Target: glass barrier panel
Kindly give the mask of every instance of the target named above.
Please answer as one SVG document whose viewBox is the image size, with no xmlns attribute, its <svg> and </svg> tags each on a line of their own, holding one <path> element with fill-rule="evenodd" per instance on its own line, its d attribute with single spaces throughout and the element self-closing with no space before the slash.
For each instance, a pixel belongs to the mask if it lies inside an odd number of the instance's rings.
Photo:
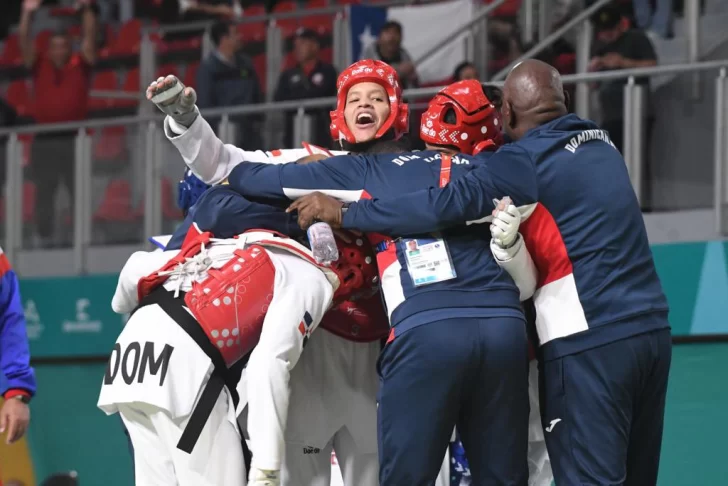
<svg viewBox="0 0 728 486">
<path fill-rule="evenodd" d="M 18 135 L 19 146 L 17 163 L 22 166 L 21 208 L 22 234 L 20 248 L 25 249 L 71 248 L 73 242 L 75 222 L 74 215 L 74 200 L 76 180 L 77 130 L 60 132 L 25 134 Z"/>
<path fill-rule="evenodd" d="M 107 126 L 93 131 L 91 142 L 91 245 L 102 245 L 135 244 L 142 240 L 144 201 L 144 164 L 145 130 L 140 130 L 139 124 Z"/>
<path fill-rule="evenodd" d="M 690 74 L 657 77 L 643 81 L 645 87 L 642 123 L 642 206 L 644 211 L 667 211 L 708 208 L 713 204 L 715 117 L 715 86 L 716 72 L 704 72 L 697 75 Z M 610 133 L 611 139 L 620 150 L 624 148 L 624 101 L 623 90 L 626 80 L 616 80 L 599 84 L 592 91 L 593 102 L 590 116 Z M 697 78 L 697 93 L 695 86 Z"/>
</svg>

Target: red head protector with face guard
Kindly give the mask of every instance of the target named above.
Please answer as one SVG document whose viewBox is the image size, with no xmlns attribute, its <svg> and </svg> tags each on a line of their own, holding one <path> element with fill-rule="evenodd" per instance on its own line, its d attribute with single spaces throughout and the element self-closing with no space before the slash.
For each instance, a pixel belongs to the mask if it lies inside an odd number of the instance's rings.
<svg viewBox="0 0 728 486">
<path fill-rule="evenodd" d="M 334 305 L 347 300 L 354 300 L 372 295 L 378 290 L 378 283 L 379 279 L 373 251 L 370 246 L 361 238 L 351 243 L 347 243 L 336 237 L 336 242 L 339 253 L 339 259 L 328 266 L 316 263 L 311 250 L 295 240 L 286 236 L 272 231 L 254 229 L 244 233 L 247 243 L 259 245 L 265 247 L 273 247 L 282 249 L 297 255 L 321 269 L 335 288 L 333 299 Z"/>
<path fill-rule="evenodd" d="M 334 305 L 344 301 L 358 300 L 370 297 L 378 291 L 379 287 L 378 283 L 379 279 L 374 253 L 368 243 L 361 239 L 357 239 L 351 243 L 347 243 L 337 237 L 336 241 L 339 253 L 339 259 L 331 264 L 331 268 L 338 276 L 340 284 L 333 297 Z"/>
<path fill-rule="evenodd" d="M 433 145 L 458 147 L 459 152 L 466 154 L 476 154 L 484 150 L 495 150 L 503 143 L 500 118 L 496 108 L 486 96 L 480 83 L 475 80 L 464 80 L 452 84 L 443 89 L 433 98 L 421 119 L 420 136 L 424 142 Z"/>
<path fill-rule="evenodd" d="M 344 112 L 349 91 L 352 86 L 364 82 L 371 82 L 381 85 L 386 91 L 390 106 L 390 115 L 375 134 L 375 138 L 380 138 L 391 129 L 394 129 L 394 137 L 398 138 L 408 131 L 408 106 L 402 102 L 402 93 L 398 75 L 392 67 L 382 61 L 374 60 L 362 60 L 351 65 L 339 75 L 337 82 L 337 103 L 336 110 L 330 112 L 331 120 L 330 130 L 333 140 L 343 140 L 353 144 L 358 142 L 347 125 Z"/>
</svg>

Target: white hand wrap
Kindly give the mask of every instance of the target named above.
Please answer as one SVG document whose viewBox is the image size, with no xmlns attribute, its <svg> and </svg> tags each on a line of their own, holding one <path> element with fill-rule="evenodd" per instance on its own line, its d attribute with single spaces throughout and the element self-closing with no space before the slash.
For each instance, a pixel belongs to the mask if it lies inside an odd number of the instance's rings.
<svg viewBox="0 0 728 486">
<path fill-rule="evenodd" d="M 490 226 L 491 235 L 494 242 L 501 248 L 509 248 L 514 245 L 518 238 L 518 231 L 521 220 L 521 214 L 517 207 L 511 204 L 507 207 L 505 211 L 498 211 Z"/>
<path fill-rule="evenodd" d="M 163 112 L 168 115 L 179 124 L 187 128 L 192 124 L 199 115 L 199 111 L 196 105 L 197 96 L 195 91 L 192 87 L 185 91 L 185 86 L 176 76 L 170 75 L 163 80 L 167 83 L 173 83 L 163 91 L 158 91 L 150 100 Z"/>
</svg>

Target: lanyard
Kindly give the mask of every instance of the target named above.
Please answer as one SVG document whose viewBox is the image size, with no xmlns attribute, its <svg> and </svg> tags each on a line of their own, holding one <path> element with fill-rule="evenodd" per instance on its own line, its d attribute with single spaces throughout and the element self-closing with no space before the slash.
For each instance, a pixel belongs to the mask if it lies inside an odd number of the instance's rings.
<svg viewBox="0 0 728 486">
<path fill-rule="evenodd" d="M 451 176 L 451 168 L 452 160 L 451 155 L 447 154 L 443 154 L 441 158 L 441 167 L 439 181 L 439 187 L 443 188 L 449 184 Z"/>
<path fill-rule="evenodd" d="M 450 181 L 451 175 L 451 171 L 452 159 L 451 155 L 447 154 L 442 154 L 441 161 L 441 166 L 439 180 L 439 187 L 442 188 L 446 187 Z M 386 251 L 393 242 L 392 240 L 388 240 L 380 242 L 376 245 L 376 249 L 377 253 L 381 252 Z"/>
</svg>

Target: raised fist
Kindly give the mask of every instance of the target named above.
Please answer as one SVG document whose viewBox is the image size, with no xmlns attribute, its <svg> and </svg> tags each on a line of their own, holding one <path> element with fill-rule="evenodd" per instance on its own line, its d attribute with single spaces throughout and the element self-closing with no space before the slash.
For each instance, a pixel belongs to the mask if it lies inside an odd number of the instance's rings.
<svg viewBox="0 0 728 486">
<path fill-rule="evenodd" d="M 167 75 L 169 76 L 159 78 L 151 83 L 146 91 L 146 95 L 147 99 L 153 102 L 160 110 L 168 115 L 178 123 L 184 127 L 189 128 L 200 113 L 196 105 L 196 101 L 197 97 L 194 89 L 190 87 L 185 87 L 183 83 L 174 75 Z"/>
<path fill-rule="evenodd" d="M 23 10 L 29 12 L 33 12 L 37 10 L 40 6 L 42 2 L 42 0 L 24 0 L 23 3 Z"/>
</svg>

